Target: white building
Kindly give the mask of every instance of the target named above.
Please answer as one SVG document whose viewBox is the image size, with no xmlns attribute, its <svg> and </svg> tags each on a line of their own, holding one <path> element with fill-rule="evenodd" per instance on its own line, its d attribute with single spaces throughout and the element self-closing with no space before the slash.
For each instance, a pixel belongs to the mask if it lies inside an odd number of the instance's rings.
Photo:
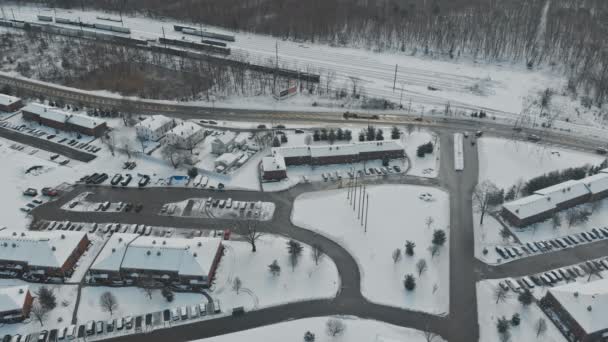
<svg viewBox="0 0 608 342">
<path fill-rule="evenodd" d="M 241 153 L 237 154 L 233 153 L 224 153 L 214 161 L 214 165 L 216 169 L 216 171 L 221 172 L 231 167 L 237 163 L 237 161 L 244 155 Z"/>
<path fill-rule="evenodd" d="M 11 286 L 0 288 L 0 322 L 14 322 L 21 321 L 29 316 L 29 315 L 33 300 L 28 285 L 23 285 L 19 286 Z"/>
<path fill-rule="evenodd" d="M 234 145 L 235 135 L 233 132 L 224 131 L 219 135 L 214 138 L 211 143 L 212 149 L 212 153 L 219 155 L 230 151 Z"/>
<path fill-rule="evenodd" d="M 174 144 L 182 148 L 187 149 L 191 149 L 197 145 L 200 141 L 204 139 L 204 128 L 197 124 L 190 122 L 185 121 L 178 124 L 172 129 L 166 133 L 166 142 L 169 144 Z"/>
<path fill-rule="evenodd" d="M 137 136 L 147 140 L 153 141 L 157 141 L 164 137 L 166 133 L 172 129 L 175 125 L 175 120 L 170 118 L 163 115 L 154 115 L 148 117 L 144 120 L 135 125 L 136 132 Z"/>
</svg>

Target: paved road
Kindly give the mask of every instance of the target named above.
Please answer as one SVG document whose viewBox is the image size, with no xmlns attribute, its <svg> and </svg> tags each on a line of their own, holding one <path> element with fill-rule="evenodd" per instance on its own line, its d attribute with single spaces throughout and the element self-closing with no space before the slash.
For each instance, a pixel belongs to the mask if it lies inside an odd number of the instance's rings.
<svg viewBox="0 0 608 342">
<path fill-rule="evenodd" d="M 40 138 L 25 134 L 9 129 L 0 126 L 0 137 L 4 138 L 23 144 L 54 153 L 60 154 L 72 159 L 84 162 L 88 162 L 96 158 L 97 155 L 74 149 L 68 146 L 53 142 L 44 138 Z"/>
</svg>

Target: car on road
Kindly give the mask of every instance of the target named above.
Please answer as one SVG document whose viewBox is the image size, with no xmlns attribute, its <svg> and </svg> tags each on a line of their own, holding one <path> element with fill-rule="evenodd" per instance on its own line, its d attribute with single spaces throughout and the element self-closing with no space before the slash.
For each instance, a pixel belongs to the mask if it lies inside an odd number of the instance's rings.
<svg viewBox="0 0 608 342">
<path fill-rule="evenodd" d="M 139 204 L 135 205 L 134 210 L 137 214 L 139 212 L 143 209 L 143 205 L 141 203 L 137 203 Z"/>
</svg>

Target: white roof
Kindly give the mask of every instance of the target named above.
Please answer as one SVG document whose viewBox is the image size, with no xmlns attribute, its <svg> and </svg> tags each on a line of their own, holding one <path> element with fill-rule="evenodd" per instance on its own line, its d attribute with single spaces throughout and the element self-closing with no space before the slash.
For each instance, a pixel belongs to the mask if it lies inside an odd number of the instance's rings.
<svg viewBox="0 0 608 342">
<path fill-rule="evenodd" d="M 91 270 L 100 271 L 110 271 L 119 272 L 126 251 L 129 244 L 139 236 L 139 234 L 123 233 L 117 233 L 113 234 L 97 257 L 95 261 L 91 266 Z"/>
<path fill-rule="evenodd" d="M 206 277 L 210 270 L 217 251 L 221 244 L 221 238 L 211 238 L 203 237 L 190 239 L 180 238 L 172 238 L 166 239 L 157 237 L 141 236 L 129 244 L 121 268 L 175 272 L 182 276 L 199 276 Z"/>
<path fill-rule="evenodd" d="M 608 173 L 598 173 L 598 174 L 587 177 L 581 180 L 593 194 L 596 194 L 608 190 Z"/>
<path fill-rule="evenodd" d="M 57 122 L 68 122 L 75 125 L 91 129 L 100 126 L 106 122 L 102 120 L 88 117 L 83 115 L 65 112 L 56 108 L 36 103 L 30 103 L 22 109 L 25 111 L 36 114 L 43 118 Z"/>
<path fill-rule="evenodd" d="M 235 139 L 235 134 L 232 132 L 228 132 L 224 131 L 223 134 L 217 135 L 213 140 L 213 142 L 220 142 L 224 144 L 228 144 Z"/>
<path fill-rule="evenodd" d="M 404 148 L 398 140 L 386 140 L 382 141 L 357 142 L 348 144 L 323 145 L 279 147 L 272 148 L 273 154 L 275 151 L 284 157 L 304 157 L 302 156 L 320 157 L 342 155 L 355 155 L 360 153 L 384 151 L 388 151 L 403 150 Z"/>
<path fill-rule="evenodd" d="M 0 233 L 0 260 L 7 260 L 25 262 L 30 266 L 47 267 L 58 268 L 64 265 L 68 258 L 76 248 L 80 242 L 86 235 L 87 233 L 67 231 L 63 232 L 53 231 L 45 231 L 37 232 L 33 231 L 23 232 L 6 232 L 4 231 Z"/>
<path fill-rule="evenodd" d="M 555 208 L 555 202 L 548 200 L 548 198 L 544 196 L 535 194 L 529 196 L 518 199 L 514 201 L 503 204 L 503 207 L 519 218 L 524 219 L 547 211 L 551 210 Z"/>
<path fill-rule="evenodd" d="M 166 134 L 172 134 L 186 138 L 190 137 L 190 136 L 194 135 L 203 129 L 204 128 L 199 125 L 191 122 L 185 121 L 187 122 L 182 122 L 177 125 Z"/>
<path fill-rule="evenodd" d="M 608 328 L 608 320 L 605 319 L 608 314 L 608 279 L 603 279 L 583 284 L 584 283 L 575 282 L 551 288 L 550 292 L 579 324 L 585 331 L 588 334 Z M 587 310 L 590 306 L 591 311 Z"/>
<path fill-rule="evenodd" d="M 600 173 L 608 173 L 608 168 L 600 170 Z"/>
<path fill-rule="evenodd" d="M 264 171 L 286 170 L 285 160 L 282 156 L 275 154 L 276 155 L 264 157 L 262 160 L 262 166 Z"/>
<path fill-rule="evenodd" d="M 156 131 L 158 129 L 163 127 L 169 123 L 173 121 L 174 120 L 170 118 L 163 115 L 151 115 L 153 116 L 148 116 L 147 118 L 140 122 L 136 124 L 136 128 L 141 127 L 146 128 L 152 131 Z"/>
<path fill-rule="evenodd" d="M 237 160 L 241 158 L 242 154 L 226 153 L 222 154 L 222 155 L 215 159 L 215 163 L 218 164 L 233 165 Z"/>
<path fill-rule="evenodd" d="M 558 204 L 582 196 L 589 194 L 589 189 L 585 186 L 583 182 L 575 180 L 570 180 L 537 191 L 534 193 L 549 197 L 551 202 Z"/>
<path fill-rule="evenodd" d="M 19 101 L 20 101 L 20 98 L 11 96 L 10 95 L 2 94 L 0 92 L 0 104 L 7 106 Z"/>
<path fill-rule="evenodd" d="M 29 285 L 25 285 L 21 286 L 16 286 L 4 287 L 0 288 L 0 312 L 6 312 L 19 310 L 23 309 L 25 303 L 25 299 L 29 289 Z"/>
</svg>

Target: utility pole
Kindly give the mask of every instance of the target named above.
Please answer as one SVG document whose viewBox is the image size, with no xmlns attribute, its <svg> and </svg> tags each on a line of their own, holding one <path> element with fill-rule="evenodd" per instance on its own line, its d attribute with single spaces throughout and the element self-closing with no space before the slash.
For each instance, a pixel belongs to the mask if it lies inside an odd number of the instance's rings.
<svg viewBox="0 0 608 342">
<path fill-rule="evenodd" d="M 365 226 L 364 231 L 366 234 L 367 230 L 368 217 L 369 205 L 369 194 L 366 194 L 367 202 L 366 210 L 365 221 Z"/>
<path fill-rule="evenodd" d="M 13 19 L 14 20 L 16 20 L 15 17 L 13 9 L 11 7 L 11 11 Z"/>
<path fill-rule="evenodd" d="M 161 26 L 163 37 L 163 38 L 165 42 L 165 50 L 167 47 L 166 38 L 164 28 L 164 26 Z"/>
<path fill-rule="evenodd" d="M 356 199 L 356 195 L 354 199 L 352 202 L 353 207 L 353 211 L 355 211 Z M 358 177 L 355 176 L 355 188 L 356 188 L 358 180 Z"/>
<path fill-rule="evenodd" d="M 276 90 L 276 86 L 278 67 L 278 41 L 276 41 L 275 44 L 275 68 L 273 80 L 273 95 L 277 96 Z"/>
<path fill-rule="evenodd" d="M 400 102 L 400 108 L 403 108 L 402 104 L 403 92 L 404 88 L 404 84 L 402 84 L 401 87 Z"/>
<path fill-rule="evenodd" d="M 396 64 L 395 69 L 394 82 L 393 89 L 393 93 L 395 90 L 396 84 L 397 74 L 398 68 L 398 64 Z"/>
<path fill-rule="evenodd" d="M 360 196 L 360 197 L 358 205 L 358 219 L 361 219 L 362 215 L 362 200 L 363 198 L 362 191 L 364 191 L 364 186 L 360 186 L 359 190 Z"/>
</svg>

